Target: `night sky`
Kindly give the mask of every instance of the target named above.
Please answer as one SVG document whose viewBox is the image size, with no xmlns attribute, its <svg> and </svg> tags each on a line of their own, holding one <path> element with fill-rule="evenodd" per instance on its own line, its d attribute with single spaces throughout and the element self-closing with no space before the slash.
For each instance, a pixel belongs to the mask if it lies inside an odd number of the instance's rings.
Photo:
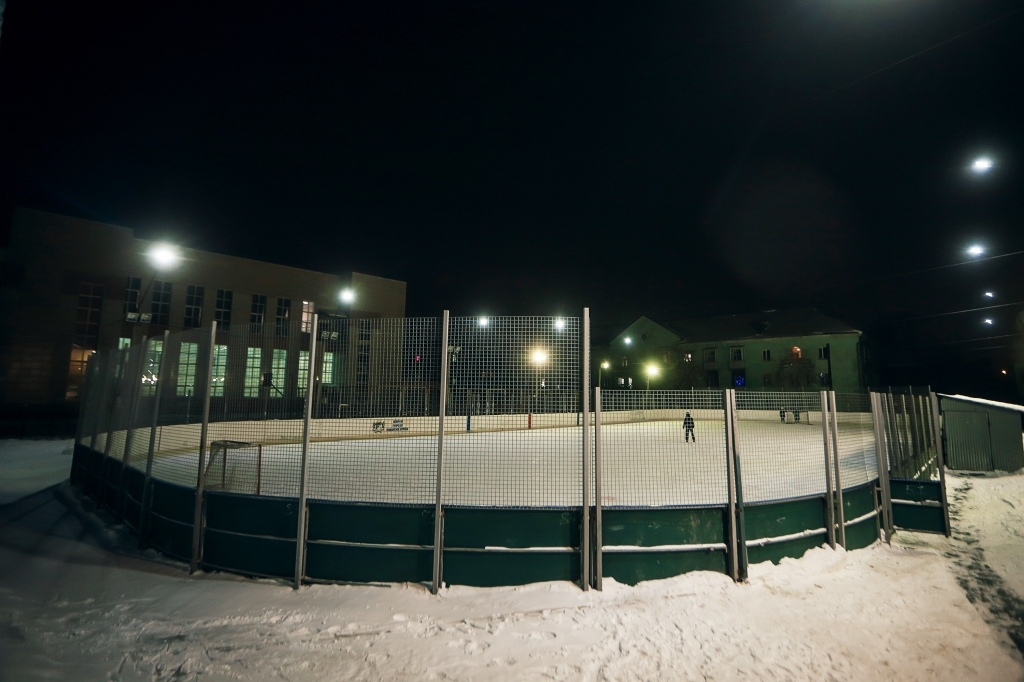
<svg viewBox="0 0 1024 682">
<path fill-rule="evenodd" d="M 573 314 L 590 306 L 598 342 L 642 314 L 665 319 L 812 305 L 864 330 L 873 347 L 875 380 L 1014 398 L 1010 352 L 1016 307 L 914 320 L 910 318 L 1024 300 L 1024 255 L 906 275 L 966 260 L 963 249 L 977 240 L 994 255 L 1024 250 L 1024 14 L 1019 1 L 838 0 L 704 3 L 344 2 L 313 9 L 288 3 L 188 3 L 8 0 L 0 38 L 0 180 L 4 206 L 25 205 L 133 227 L 139 236 L 328 272 L 354 270 L 408 281 L 408 314 Z M 965 170 L 977 154 L 990 154 L 997 166 L 981 178 Z"/>
</svg>

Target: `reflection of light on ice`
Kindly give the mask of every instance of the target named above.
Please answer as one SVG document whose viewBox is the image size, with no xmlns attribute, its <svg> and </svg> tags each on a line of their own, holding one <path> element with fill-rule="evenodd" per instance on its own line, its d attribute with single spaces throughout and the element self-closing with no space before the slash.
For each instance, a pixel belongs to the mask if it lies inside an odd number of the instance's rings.
<svg viewBox="0 0 1024 682">
<path fill-rule="evenodd" d="M 447 505 L 561 507 L 582 504 L 582 431 L 577 427 L 445 434 L 443 499 Z M 724 421 L 697 418 L 694 431 L 698 442 L 685 442 L 681 420 L 672 420 L 602 425 L 602 504 L 614 506 L 720 505 L 727 501 Z M 435 435 L 313 442 L 310 447 L 309 492 L 310 498 L 375 503 L 433 504 L 434 499 L 437 443 Z M 746 502 L 807 496 L 825 492 L 824 457 L 821 427 L 739 419 L 737 429 L 743 497 Z M 875 479 L 874 437 L 869 415 L 846 415 L 854 421 L 839 424 L 842 485 L 847 488 Z M 300 444 L 264 445 L 260 474 L 262 495 L 298 496 L 301 448 Z M 253 494 L 256 486 L 256 449 L 230 451 L 223 471 L 210 472 L 210 481 L 224 476 L 226 491 Z M 197 454 L 158 456 L 153 463 L 155 478 L 194 487 Z M 394 429 L 395 420 L 384 422 Z"/>
</svg>

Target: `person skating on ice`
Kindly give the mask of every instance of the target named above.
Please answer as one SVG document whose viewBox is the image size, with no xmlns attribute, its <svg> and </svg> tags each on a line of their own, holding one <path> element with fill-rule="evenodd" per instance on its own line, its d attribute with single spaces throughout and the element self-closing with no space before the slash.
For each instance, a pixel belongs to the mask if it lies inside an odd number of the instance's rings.
<svg viewBox="0 0 1024 682">
<path fill-rule="evenodd" d="M 693 437 L 694 444 L 696 441 L 694 430 L 695 422 L 689 412 L 687 411 L 683 421 L 684 431 L 684 437 L 686 442 L 689 442 L 690 437 Z"/>
</svg>

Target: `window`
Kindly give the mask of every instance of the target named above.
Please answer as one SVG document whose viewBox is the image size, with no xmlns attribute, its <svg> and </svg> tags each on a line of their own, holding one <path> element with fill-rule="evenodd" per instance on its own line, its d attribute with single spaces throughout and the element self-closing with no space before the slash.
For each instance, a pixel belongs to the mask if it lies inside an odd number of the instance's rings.
<svg viewBox="0 0 1024 682">
<path fill-rule="evenodd" d="M 621 358 L 621 362 L 620 365 L 622 369 L 628 368 L 628 358 L 624 356 Z"/>
<path fill-rule="evenodd" d="M 272 395 L 278 397 L 283 397 L 283 390 L 286 378 L 287 358 L 287 350 L 281 349 L 274 349 L 272 355 L 272 365 L 271 369 L 272 375 L 271 381 L 273 386 Z"/>
<path fill-rule="evenodd" d="M 682 361 L 685 362 L 692 362 L 692 353 L 683 353 L 682 356 Z"/>
<path fill-rule="evenodd" d="M 314 306 L 313 302 L 307 301 L 302 301 L 301 332 L 312 332 L 312 327 L 314 310 Z"/>
<path fill-rule="evenodd" d="M 230 329 L 232 303 L 233 293 L 229 290 L 218 289 L 215 310 L 215 320 L 220 328 L 225 329 Z"/>
<path fill-rule="evenodd" d="M 171 301 L 172 286 L 171 282 L 154 281 L 152 286 L 151 319 L 152 324 L 169 326 L 170 301 Z"/>
<path fill-rule="evenodd" d="M 185 328 L 196 328 L 201 327 L 202 310 L 205 290 L 203 286 L 191 285 L 187 285 L 184 325 Z"/>
<path fill-rule="evenodd" d="M 177 390 L 176 392 L 178 396 L 190 396 L 194 394 L 197 361 L 198 359 L 198 343 L 183 342 L 180 347 L 178 366 L 177 385 Z"/>
<path fill-rule="evenodd" d="M 716 370 L 706 371 L 707 378 L 708 388 L 716 389 L 719 388 L 719 372 Z"/>
<path fill-rule="evenodd" d="M 299 351 L 297 389 L 297 396 L 305 396 L 308 388 L 309 370 L 309 351 Z"/>
<path fill-rule="evenodd" d="M 247 350 L 247 361 L 245 373 L 244 393 L 244 397 L 258 397 L 261 385 L 261 348 L 248 347 Z"/>
<path fill-rule="evenodd" d="M 266 295 L 253 294 L 251 307 L 250 322 L 251 325 L 263 325 L 266 313 L 267 299 Z"/>
<path fill-rule="evenodd" d="M 730 349 L 730 362 L 743 362 L 743 349 L 738 347 Z"/>
<path fill-rule="evenodd" d="M 291 303 L 290 299 L 282 298 L 278 298 L 276 310 L 276 334 L 279 336 L 287 336 L 289 331 L 290 313 Z"/>
<path fill-rule="evenodd" d="M 323 385 L 331 386 L 335 384 L 335 352 L 325 351 L 323 357 L 322 376 L 321 381 Z"/>
<path fill-rule="evenodd" d="M 732 370 L 732 383 L 735 388 L 741 388 L 745 387 L 746 382 L 745 377 L 745 370 L 741 369 Z"/>
<path fill-rule="evenodd" d="M 621 386 L 625 386 L 625 379 L 621 377 L 619 377 L 618 380 L 618 385 Z"/>
<path fill-rule="evenodd" d="M 95 349 L 98 340 L 103 293 L 103 285 L 82 282 L 79 287 L 79 296 L 74 329 L 74 337 L 73 344 L 81 348 Z"/>
<path fill-rule="evenodd" d="M 163 348 L 163 339 L 152 339 L 147 344 L 147 355 L 142 380 L 142 395 L 154 395 L 158 379 Z"/>
<path fill-rule="evenodd" d="M 137 277 L 129 277 L 126 278 L 126 285 L 124 311 L 126 318 L 130 314 L 138 314 L 141 289 L 141 279 Z"/>
<path fill-rule="evenodd" d="M 713 363 L 717 362 L 717 353 L 716 349 L 704 349 L 704 359 L 705 363 Z"/>
<path fill-rule="evenodd" d="M 826 345 L 826 347 L 818 347 L 818 360 L 829 360 L 829 349 Z"/>
<path fill-rule="evenodd" d="M 227 345 L 222 345 L 218 344 L 214 346 L 213 367 L 213 373 L 211 383 L 211 396 L 216 397 L 222 397 L 225 393 L 225 386 L 227 363 Z"/>
<path fill-rule="evenodd" d="M 770 374 L 765 374 L 763 377 L 763 385 L 767 387 L 773 385 L 773 376 Z"/>
<path fill-rule="evenodd" d="M 771 351 L 770 349 L 766 349 L 762 351 L 762 360 L 766 362 L 771 361 Z"/>
<path fill-rule="evenodd" d="M 118 349 L 121 350 L 130 349 L 131 345 L 131 339 L 127 337 L 119 337 L 118 342 Z"/>
</svg>

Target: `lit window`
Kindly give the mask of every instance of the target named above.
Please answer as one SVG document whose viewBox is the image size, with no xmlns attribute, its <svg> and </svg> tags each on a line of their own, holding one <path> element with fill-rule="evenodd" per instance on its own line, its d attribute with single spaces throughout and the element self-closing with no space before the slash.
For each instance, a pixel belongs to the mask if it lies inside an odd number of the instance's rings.
<svg viewBox="0 0 1024 682">
<path fill-rule="evenodd" d="M 314 304 L 310 301 L 302 301 L 301 331 L 307 333 L 312 331 L 312 326 L 314 310 Z"/>
<path fill-rule="evenodd" d="M 125 337 L 119 337 L 118 342 L 118 349 L 123 350 L 130 349 L 131 345 L 131 338 Z"/>
<path fill-rule="evenodd" d="M 683 352 L 682 357 L 683 362 L 692 362 L 692 353 L 684 353 Z"/>
<path fill-rule="evenodd" d="M 272 355 L 272 379 L 273 388 L 272 395 L 276 397 L 283 397 L 283 389 L 286 377 L 287 357 L 287 351 L 282 349 L 274 349 Z"/>
<path fill-rule="evenodd" d="M 228 346 L 219 344 L 214 346 L 213 369 L 213 373 L 211 385 L 211 396 L 218 397 L 224 396 L 225 392 L 225 387 L 227 363 L 227 354 Z"/>
<path fill-rule="evenodd" d="M 247 357 L 244 388 L 244 397 L 258 397 L 260 392 L 261 382 L 261 348 L 249 347 L 247 350 Z"/>
<path fill-rule="evenodd" d="M 324 352 L 321 383 L 328 386 L 335 385 L 335 353 L 328 351 Z"/>
<path fill-rule="evenodd" d="M 297 390 L 297 395 L 301 396 L 305 396 L 308 388 L 309 368 L 309 351 L 299 351 Z"/>
<path fill-rule="evenodd" d="M 147 353 L 142 380 L 142 395 L 151 395 L 155 394 L 163 349 L 163 339 L 151 339 L 147 344 Z"/>
<path fill-rule="evenodd" d="M 177 390 L 176 392 L 178 396 L 187 396 L 194 395 L 194 388 L 198 355 L 198 343 L 183 342 L 180 347 L 177 380 Z"/>
</svg>

